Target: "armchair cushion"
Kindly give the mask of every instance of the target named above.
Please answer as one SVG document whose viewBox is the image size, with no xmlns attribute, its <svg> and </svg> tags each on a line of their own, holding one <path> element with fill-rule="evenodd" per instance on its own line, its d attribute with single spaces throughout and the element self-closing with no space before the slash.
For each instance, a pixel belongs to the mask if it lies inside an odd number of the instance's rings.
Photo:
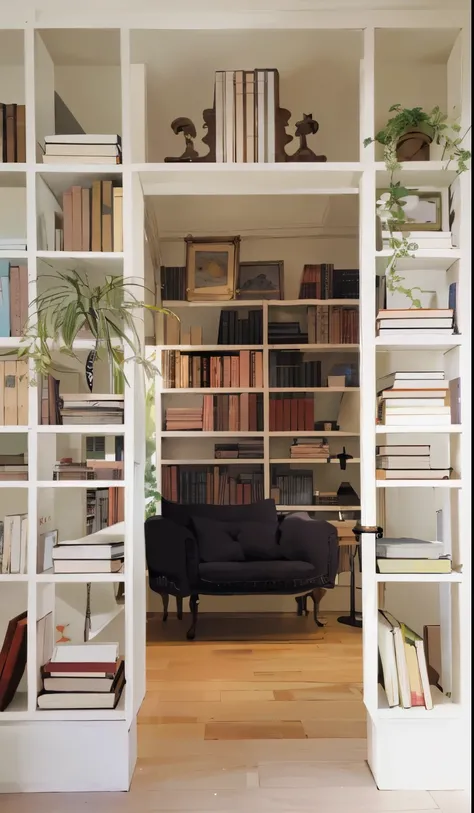
<svg viewBox="0 0 474 813">
<path fill-rule="evenodd" d="M 275 500 L 267 499 L 256 503 L 235 506 L 199 504 L 185 505 L 162 499 L 162 516 L 178 524 L 191 529 L 193 517 L 207 518 L 219 522 L 241 522 L 245 521 L 260 522 L 277 522 L 277 514 Z"/>
<path fill-rule="evenodd" d="M 145 520 L 145 543 L 147 564 L 151 589 L 157 589 L 156 576 L 168 583 L 165 592 L 178 596 L 189 596 L 198 579 L 198 567 L 199 561 L 196 541 L 192 532 L 164 517 L 156 516 Z"/>
<path fill-rule="evenodd" d="M 299 515 L 288 515 L 280 525 L 280 544 L 284 557 L 289 560 L 299 560 L 311 563 L 318 574 L 326 576 L 326 587 L 334 587 L 336 578 L 339 551 L 336 527 L 325 521 L 307 519 Z"/>
<path fill-rule="evenodd" d="M 313 566 L 309 563 L 302 561 L 279 561 L 221 562 L 201 563 L 199 567 L 200 583 L 200 591 L 233 592 L 239 593 L 264 591 L 269 592 L 280 590 L 291 591 L 305 588 L 310 580 L 316 576 Z"/>
<path fill-rule="evenodd" d="M 206 518 L 198 517 L 193 517 L 193 525 L 196 533 L 198 544 L 200 560 L 203 562 L 243 562 L 245 557 L 241 546 L 237 537 L 238 528 L 231 523 L 217 522 Z"/>
</svg>

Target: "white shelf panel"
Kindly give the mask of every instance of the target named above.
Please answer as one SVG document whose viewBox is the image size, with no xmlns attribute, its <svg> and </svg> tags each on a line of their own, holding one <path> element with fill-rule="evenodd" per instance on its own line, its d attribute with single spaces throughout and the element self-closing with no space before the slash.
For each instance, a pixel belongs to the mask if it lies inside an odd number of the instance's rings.
<svg viewBox="0 0 474 813">
<path fill-rule="evenodd" d="M 24 717 L 27 712 L 27 692 L 16 692 L 11 702 L 5 711 L 0 713 L 0 722 L 8 721 L 12 722 L 20 719 L 24 719 Z"/>
<path fill-rule="evenodd" d="M 72 573 L 56 574 L 47 572 L 38 574 L 35 577 L 37 582 L 44 583 L 122 583 L 126 580 L 124 573 Z"/>
<path fill-rule="evenodd" d="M 446 271 L 461 257 L 461 253 L 459 249 L 454 248 L 450 249 L 419 249 L 414 252 L 412 256 L 405 258 L 400 258 L 397 262 L 397 271 L 405 271 L 414 270 L 419 271 L 424 270 L 430 272 L 439 270 Z M 382 273 L 387 266 L 389 259 L 393 256 L 393 252 L 388 248 L 376 253 L 376 257 L 377 273 Z"/>
<path fill-rule="evenodd" d="M 22 480 L 24 481 L 0 481 L 0 488 L 5 488 L 10 489 L 15 488 L 28 489 L 30 482 Z"/>
<path fill-rule="evenodd" d="M 183 352 L 213 352 L 211 351 L 224 352 L 246 350 L 263 350 L 264 345 L 161 345 L 156 349 L 163 350 L 175 350 Z"/>
<path fill-rule="evenodd" d="M 28 255 L 27 250 L 13 250 L 13 251 L 5 249 L 0 249 L 0 259 L 27 259 Z"/>
<path fill-rule="evenodd" d="M 85 710 L 38 710 L 31 715 L 27 715 L 26 719 L 34 721 L 59 721 L 63 722 L 74 721 L 82 722 L 91 721 L 118 721 L 126 719 L 125 710 L 116 708 L 115 710 L 101 710 L 97 709 Z"/>
<path fill-rule="evenodd" d="M 378 708 L 376 713 L 379 718 L 388 719 L 413 721 L 414 719 L 427 721 L 439 719 L 439 717 L 448 718 L 458 718 L 461 714 L 461 705 L 454 703 L 435 687 L 430 686 L 434 708 L 430 710 L 420 706 L 407 709 L 398 707 L 389 708 L 385 692 L 381 686 L 378 686 Z"/>
<path fill-rule="evenodd" d="M 38 259 L 63 265 L 69 261 L 72 263 L 77 262 L 83 264 L 95 264 L 102 263 L 107 266 L 107 271 L 116 273 L 123 269 L 123 252 L 89 252 L 49 251 L 38 251 L 36 255 Z"/>
<path fill-rule="evenodd" d="M 430 479 L 402 479 L 398 480 L 376 480 L 376 488 L 410 488 L 414 487 L 423 488 L 431 488 L 458 489 L 462 488 L 462 481 L 458 479 L 443 480 L 443 479 L 436 480 Z"/>
<path fill-rule="evenodd" d="M 415 187 L 419 189 L 434 187 L 438 189 L 449 187 L 456 176 L 456 170 L 453 164 L 447 168 L 447 161 L 429 161 L 409 162 L 402 162 L 401 167 L 397 172 L 397 177 L 405 187 Z M 386 170 L 384 162 L 375 162 L 376 174 L 377 188 L 384 188 L 390 184 L 390 172 Z"/>
<path fill-rule="evenodd" d="M 12 434 L 24 432 L 28 432 L 29 427 L 24 425 L 18 426 L 0 426 L 0 434 Z"/>
<path fill-rule="evenodd" d="M 217 388 L 168 388 L 160 390 L 162 395 L 193 394 L 221 394 L 244 393 L 264 393 L 264 388 L 255 388 L 243 387 L 232 388 L 221 387 Z"/>
<path fill-rule="evenodd" d="M 428 425 L 418 426 L 393 426 L 389 427 L 384 425 L 380 425 L 376 426 L 376 434 L 384 435 L 391 434 L 460 434 L 462 431 L 462 425 L 454 424 L 444 426 L 432 426 Z"/>
<path fill-rule="evenodd" d="M 22 345 L 21 341 L 21 337 L 0 337 L 0 351 L 3 349 L 19 349 Z M 8 254 L 8 258 L 11 258 L 12 254 Z M 2 259 L 1 251 L 0 253 L 0 259 Z M 8 360 L 8 358 L 5 359 Z"/>
<path fill-rule="evenodd" d="M 438 574 L 428 573 L 424 574 L 416 573 L 392 574 L 384 574 L 376 573 L 376 583 L 459 583 L 463 581 L 462 573 L 453 571 L 451 574 Z"/>
<path fill-rule="evenodd" d="M 338 352 L 342 351 L 347 352 L 353 352 L 358 353 L 360 348 L 359 344 L 272 344 L 268 345 L 268 350 L 289 350 L 307 352 L 318 352 L 322 353 L 329 352 Z"/>
<path fill-rule="evenodd" d="M 79 480 L 55 481 L 51 480 L 43 481 L 37 481 L 36 485 L 39 488 L 83 488 L 88 489 L 107 488 L 119 486 L 124 487 L 124 480 L 107 480 Z"/>
<path fill-rule="evenodd" d="M 5 582 L 9 583 L 18 582 L 25 582 L 29 580 L 27 574 L 0 574 L 0 582 Z"/>
<path fill-rule="evenodd" d="M 312 512 L 334 512 L 360 511 L 362 506 L 343 506 L 339 505 L 335 506 L 334 505 L 328 506 L 316 506 L 312 505 L 308 506 L 292 505 L 294 506 L 282 505 L 277 505 L 277 510 L 283 512 L 293 511 Z"/>
<path fill-rule="evenodd" d="M 264 195 L 287 194 L 358 194 L 362 165 L 357 162 L 329 162 L 323 163 L 229 164 L 220 163 L 198 164 L 132 164 L 132 171 L 138 172 L 145 195 Z"/>
<path fill-rule="evenodd" d="M 212 438 L 227 437 L 231 438 L 250 437 L 263 437 L 264 433 L 263 431 L 244 432 L 234 431 L 215 431 L 211 432 L 196 430 L 180 430 L 172 431 L 162 430 L 160 434 L 164 437 L 183 438 L 189 437 L 196 438 Z"/>
<path fill-rule="evenodd" d="M 161 465 L 173 465 L 177 466 L 194 465 L 224 465 L 264 465 L 264 458 L 253 459 L 235 458 L 229 459 L 196 459 L 192 460 L 186 459 L 161 459 Z"/>
<path fill-rule="evenodd" d="M 361 433 L 336 430 L 329 431 L 321 430 L 305 431 L 291 430 L 289 431 L 274 431 L 268 433 L 270 437 L 345 437 L 359 437 Z"/>
<path fill-rule="evenodd" d="M 339 465 L 339 460 L 335 459 L 329 461 L 325 458 L 303 458 L 299 459 L 291 458 L 283 458 L 279 459 L 270 457 L 269 464 L 296 464 L 300 465 L 305 464 L 325 464 L 323 465 L 331 464 L 335 464 Z M 346 461 L 347 464 L 360 464 L 360 458 L 354 458 Z"/>
<path fill-rule="evenodd" d="M 462 336 L 457 334 L 450 334 L 445 336 L 441 335 L 428 335 L 416 337 L 412 335 L 388 336 L 377 336 L 375 340 L 376 349 L 388 351 L 406 350 L 410 351 L 427 349 L 444 351 L 462 345 Z"/>
<path fill-rule="evenodd" d="M 125 434 L 125 428 L 124 424 L 110 425 L 106 424 L 102 425 L 94 425 L 83 424 L 79 425 L 41 425 L 37 427 L 38 434 L 74 434 L 95 435 L 121 435 Z"/>
</svg>

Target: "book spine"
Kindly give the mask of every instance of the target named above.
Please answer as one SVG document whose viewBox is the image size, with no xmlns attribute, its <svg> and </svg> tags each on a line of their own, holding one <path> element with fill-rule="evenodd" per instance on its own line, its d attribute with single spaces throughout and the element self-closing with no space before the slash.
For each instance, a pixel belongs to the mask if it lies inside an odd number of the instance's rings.
<svg viewBox="0 0 474 813">
<path fill-rule="evenodd" d="M 81 191 L 81 205 L 82 209 L 81 214 L 82 227 L 81 244 L 81 250 L 85 252 L 89 252 L 91 247 L 91 211 L 90 200 L 91 194 L 90 189 L 84 187 Z"/>
<path fill-rule="evenodd" d="M 7 163 L 14 163 L 17 161 L 16 144 L 16 104 L 6 104 L 6 120 L 4 137 L 6 141 L 6 159 Z"/>
<path fill-rule="evenodd" d="M 113 252 L 123 252 L 123 187 L 113 187 Z"/>
<path fill-rule="evenodd" d="M 26 112 L 25 105 L 17 105 L 16 110 L 16 161 L 20 163 L 26 163 Z"/>
<path fill-rule="evenodd" d="M 74 186 L 71 188 L 72 196 L 72 251 L 82 251 L 82 191 L 80 186 Z"/>
<path fill-rule="evenodd" d="M 105 252 L 113 252 L 113 190 L 112 181 L 101 181 L 102 191 L 102 206 L 101 210 L 102 232 L 102 239 L 101 250 Z"/>
<path fill-rule="evenodd" d="M 17 390 L 17 424 L 20 426 L 28 426 L 28 360 L 21 360 L 16 362 Z"/>
<path fill-rule="evenodd" d="M 18 406 L 17 371 L 15 361 L 6 361 L 4 369 L 4 424 L 7 426 L 17 426 Z"/>
<path fill-rule="evenodd" d="M 27 329 L 29 316 L 28 275 L 28 270 L 27 266 L 19 266 L 19 277 L 20 299 L 20 334 L 23 335 Z"/>
<path fill-rule="evenodd" d="M 215 89 L 216 143 L 215 147 L 216 155 L 216 162 L 221 163 L 225 161 L 225 88 L 224 77 L 225 75 L 223 71 L 217 71 L 215 75 Z"/>
<path fill-rule="evenodd" d="M 69 189 L 63 193 L 63 224 L 64 232 L 63 239 L 65 251 L 73 251 L 73 209 L 72 190 Z"/>
<path fill-rule="evenodd" d="M 10 335 L 14 337 L 19 337 L 21 334 L 21 318 L 20 285 L 20 270 L 18 266 L 10 266 L 10 281 L 9 285 L 10 313 L 9 319 L 10 325 Z"/>
<path fill-rule="evenodd" d="M 275 163 L 275 127 L 276 101 L 275 70 L 269 70 L 265 72 L 267 84 L 266 89 L 266 110 L 267 142 L 267 151 L 266 160 L 271 163 Z"/>
<path fill-rule="evenodd" d="M 226 71 L 225 74 L 225 159 L 226 163 L 235 163 L 235 83 L 233 71 Z"/>
<path fill-rule="evenodd" d="M 265 71 L 257 71 L 257 163 L 264 163 L 266 159 L 266 137 L 265 114 Z"/>
<path fill-rule="evenodd" d="M 91 229 L 91 250 L 94 252 L 100 252 L 102 249 L 102 190 L 101 181 L 94 181 L 92 185 L 92 206 Z M 68 250 L 66 246 L 66 223 L 65 221 L 64 230 L 64 244 L 65 250 Z"/>
<path fill-rule="evenodd" d="M 248 163 L 254 163 L 256 159 L 255 152 L 255 76 L 253 71 L 247 71 L 245 74 L 245 126 L 246 140 L 245 161 Z"/>
<path fill-rule="evenodd" d="M 246 137 L 244 111 L 244 72 L 240 70 L 235 72 L 235 119 L 236 141 L 235 150 L 237 163 L 241 163 L 245 162 L 245 147 Z"/>
</svg>

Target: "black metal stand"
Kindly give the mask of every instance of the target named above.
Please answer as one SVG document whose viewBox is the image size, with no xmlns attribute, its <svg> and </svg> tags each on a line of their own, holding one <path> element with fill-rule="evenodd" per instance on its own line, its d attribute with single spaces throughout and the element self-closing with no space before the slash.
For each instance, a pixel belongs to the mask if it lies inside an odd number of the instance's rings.
<svg viewBox="0 0 474 813">
<path fill-rule="evenodd" d="M 349 555 L 350 559 L 350 611 L 348 616 L 342 616 L 337 619 L 338 623 L 357 628 L 361 628 L 363 624 L 361 613 L 357 613 L 355 607 L 356 586 L 355 583 L 355 558 L 359 554 L 359 570 L 361 570 L 361 562 L 360 537 L 365 533 L 376 534 L 376 538 L 381 538 L 383 534 L 383 530 L 380 526 L 374 527 L 356 525 L 352 530 L 355 537 L 355 544 Z"/>
</svg>

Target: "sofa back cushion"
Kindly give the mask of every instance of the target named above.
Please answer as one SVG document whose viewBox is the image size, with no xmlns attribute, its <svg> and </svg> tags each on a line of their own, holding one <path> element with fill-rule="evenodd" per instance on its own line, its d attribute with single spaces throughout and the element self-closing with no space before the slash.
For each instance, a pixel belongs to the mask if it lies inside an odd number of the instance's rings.
<svg viewBox="0 0 474 813">
<path fill-rule="evenodd" d="M 277 522 L 217 522 L 205 518 L 193 517 L 193 524 L 198 543 L 200 560 L 207 563 L 214 562 L 271 561 L 282 559 L 283 557 L 280 547 L 277 543 Z"/>
<path fill-rule="evenodd" d="M 177 524 L 193 529 L 193 517 L 209 519 L 218 522 L 258 522 L 263 523 L 270 522 L 277 523 L 277 514 L 275 500 L 269 499 L 246 505 L 227 506 L 221 505 L 183 505 L 162 499 L 162 516 L 171 520 Z"/>
</svg>

